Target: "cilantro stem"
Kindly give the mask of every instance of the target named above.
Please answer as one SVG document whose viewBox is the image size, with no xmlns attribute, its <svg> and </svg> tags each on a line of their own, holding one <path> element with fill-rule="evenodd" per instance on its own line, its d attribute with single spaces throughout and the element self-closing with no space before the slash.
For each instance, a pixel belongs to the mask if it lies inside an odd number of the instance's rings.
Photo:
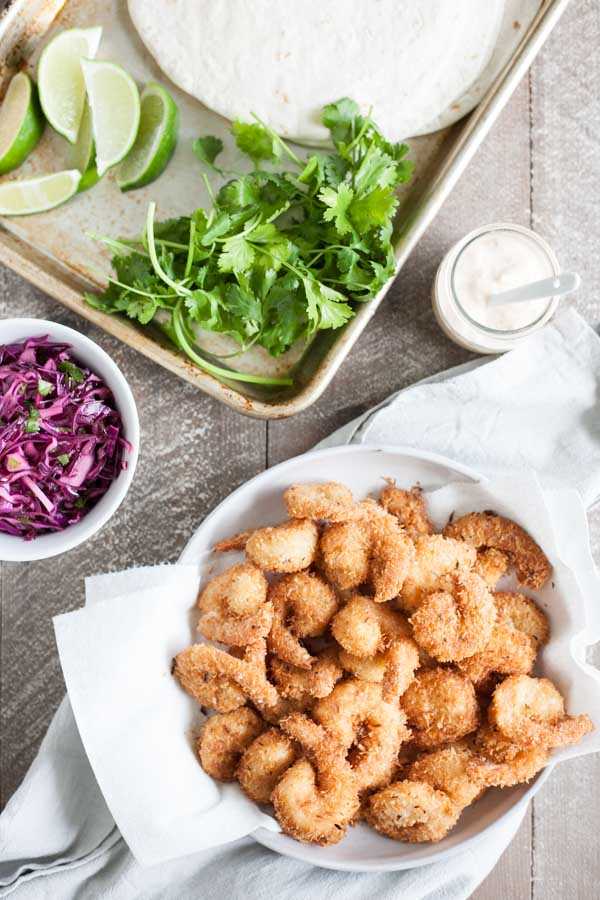
<svg viewBox="0 0 600 900">
<path fill-rule="evenodd" d="M 193 260 L 194 253 L 195 219 L 190 219 L 190 229 L 188 250 L 184 272 L 184 278 L 189 276 Z"/>
<path fill-rule="evenodd" d="M 96 241 L 103 243 L 111 249 L 116 255 L 120 255 L 120 251 L 125 251 L 128 253 L 134 252 L 147 257 L 148 255 L 144 250 L 143 251 L 132 245 L 142 243 L 139 241 L 129 241 L 113 239 L 109 237 L 101 235 L 98 235 L 92 232 L 86 231 L 85 235 Z"/>
<path fill-rule="evenodd" d="M 150 258 L 154 269 L 157 275 L 180 296 L 189 296 L 193 293 L 181 283 L 175 281 L 165 272 L 160 263 L 157 256 L 154 233 L 154 218 L 156 206 L 155 202 L 151 201 L 148 206 L 146 225 L 146 241 Z"/>
<path fill-rule="evenodd" d="M 287 155 L 291 159 L 304 170 L 305 165 L 284 141 L 264 122 L 253 112 L 252 116 L 265 130 Z"/>
<path fill-rule="evenodd" d="M 293 379 L 289 377 L 276 378 L 249 374 L 223 368 L 212 364 L 197 354 L 189 344 L 183 327 L 181 301 L 180 299 L 173 313 L 173 325 L 176 336 L 181 348 L 194 363 L 207 372 L 217 377 L 231 380 L 265 385 L 280 386 L 293 384 Z"/>
</svg>

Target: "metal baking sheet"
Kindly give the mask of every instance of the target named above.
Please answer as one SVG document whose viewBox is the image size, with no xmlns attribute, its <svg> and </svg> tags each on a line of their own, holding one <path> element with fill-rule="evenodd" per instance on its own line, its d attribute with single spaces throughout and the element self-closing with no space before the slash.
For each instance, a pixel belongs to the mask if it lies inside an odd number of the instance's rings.
<svg viewBox="0 0 600 900">
<path fill-rule="evenodd" d="M 191 138 L 208 132 L 223 137 L 231 155 L 228 161 L 235 168 L 235 153 L 228 138 L 229 123 L 171 85 L 143 46 L 129 18 L 125 0 L 13 0 L 5 8 L 0 21 L 0 95 L 17 69 L 25 67 L 34 73 L 41 48 L 54 33 L 66 27 L 103 25 L 103 35 L 99 57 L 114 59 L 125 66 L 140 85 L 152 79 L 167 84 L 179 105 L 181 117 L 180 138 L 176 154 L 163 176 L 148 187 L 122 195 L 109 173 L 98 185 L 58 209 L 36 216 L 0 219 L 0 260 L 60 302 L 237 411 L 262 418 L 278 418 L 293 415 L 313 403 L 322 393 L 374 313 L 390 285 L 386 286 L 372 302 L 361 305 L 355 318 L 342 330 L 319 333 L 309 344 L 297 345 L 276 361 L 258 346 L 234 358 L 235 369 L 266 375 L 293 372 L 294 386 L 277 390 L 238 383 L 226 385 L 194 366 L 163 340 L 159 330 L 142 329 L 124 317 L 106 315 L 85 304 L 83 291 L 98 289 L 110 268 L 108 250 L 88 237 L 88 232 L 118 236 L 133 236 L 141 233 L 148 201 L 157 201 L 157 219 L 184 214 L 208 201 L 199 166 L 191 151 Z M 527 29 L 516 19 L 514 46 L 507 62 L 474 111 L 451 128 L 410 140 L 411 158 L 415 160 L 415 178 L 402 190 L 395 244 L 398 272 L 446 199 L 563 12 L 570 0 L 544 0 Z M 70 167 L 67 144 L 48 127 L 38 148 L 18 172 L 24 176 Z M 238 348 L 229 338 L 204 332 L 197 343 L 209 354 L 223 356 Z M 508 0 L 511 5 L 524 0 Z"/>
</svg>

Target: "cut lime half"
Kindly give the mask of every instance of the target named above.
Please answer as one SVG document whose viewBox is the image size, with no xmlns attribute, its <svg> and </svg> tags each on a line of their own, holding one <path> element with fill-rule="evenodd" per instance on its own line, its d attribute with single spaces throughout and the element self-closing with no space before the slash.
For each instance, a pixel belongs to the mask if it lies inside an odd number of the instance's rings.
<svg viewBox="0 0 600 900">
<path fill-rule="evenodd" d="M 137 87 L 130 75 L 117 64 L 105 61 L 82 60 L 81 64 L 91 111 L 93 133 L 96 149 L 96 166 L 100 177 L 109 168 L 120 162 L 132 148 L 137 135 L 140 119 L 140 99 Z"/>
<path fill-rule="evenodd" d="M 84 109 L 85 99 L 85 85 L 81 68 L 81 58 L 94 58 L 98 48 L 102 32 L 101 26 L 83 29 L 78 28 L 61 31 L 48 45 L 41 54 L 38 66 L 38 86 L 41 105 L 47 119 L 55 130 L 72 143 L 76 141 Z"/>
<path fill-rule="evenodd" d="M 178 133 L 178 108 L 171 96 L 162 86 L 150 82 L 143 90 L 141 96 L 141 113 L 139 129 L 134 145 L 115 173 L 118 186 L 124 191 L 139 188 L 152 182 L 164 171 L 175 149 Z"/>
<path fill-rule="evenodd" d="M 76 144 L 72 148 L 68 163 L 70 167 L 78 169 L 82 176 L 77 190 L 81 192 L 86 190 L 98 182 L 99 177 L 95 161 L 95 146 L 92 128 L 91 109 L 86 101 Z"/>
<path fill-rule="evenodd" d="M 81 176 L 79 170 L 66 170 L 55 173 L 18 181 L 11 181 L 0 184 L 0 215 L 5 216 L 25 215 L 42 212 L 53 208 L 67 201 L 76 193 Z"/>
<path fill-rule="evenodd" d="M 44 128 L 44 118 L 40 107 L 36 88 L 30 77 L 23 71 L 12 77 L 0 110 L 0 174 L 4 174 L 19 166 L 38 143 Z"/>
</svg>

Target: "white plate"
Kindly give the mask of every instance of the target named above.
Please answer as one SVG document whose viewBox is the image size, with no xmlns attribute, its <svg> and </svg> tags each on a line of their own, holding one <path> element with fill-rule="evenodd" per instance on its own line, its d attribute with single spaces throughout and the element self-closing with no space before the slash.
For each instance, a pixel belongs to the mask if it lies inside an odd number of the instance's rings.
<svg viewBox="0 0 600 900">
<path fill-rule="evenodd" d="M 394 477 L 400 487 L 409 487 L 418 482 L 427 491 L 452 482 L 483 480 L 473 470 L 434 454 L 399 448 L 377 448 L 361 445 L 351 445 L 311 452 L 284 462 L 260 474 L 236 490 L 213 511 L 196 531 L 180 557 L 180 563 L 199 563 L 204 576 L 232 565 L 233 554 L 225 554 L 217 561 L 211 551 L 217 541 L 235 532 L 280 521 L 286 517 L 282 493 L 292 482 L 338 480 L 350 486 L 357 498 L 380 494 L 384 477 Z M 412 844 L 397 842 L 383 836 L 364 824 L 351 828 L 346 838 L 334 847 L 320 847 L 300 843 L 283 834 L 260 829 L 252 835 L 258 842 L 281 854 L 325 868 L 350 871 L 377 871 L 406 869 L 444 860 L 471 847 L 517 807 L 527 804 L 549 776 L 552 766 L 548 766 L 532 783 L 502 791 L 490 790 L 478 801 L 466 809 L 455 828 L 438 844 Z"/>
</svg>

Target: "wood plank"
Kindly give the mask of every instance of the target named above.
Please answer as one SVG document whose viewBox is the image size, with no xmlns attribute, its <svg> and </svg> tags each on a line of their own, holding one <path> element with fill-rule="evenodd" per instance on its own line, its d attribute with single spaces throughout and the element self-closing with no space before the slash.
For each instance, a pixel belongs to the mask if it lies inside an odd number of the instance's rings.
<svg viewBox="0 0 600 900">
<path fill-rule="evenodd" d="M 29 315 L 54 319 L 80 329 L 107 350 L 126 375 L 136 399 L 141 422 L 142 442 L 138 470 L 125 503 L 100 533 L 80 547 L 58 558 L 26 564 L 0 564 L 0 583 L 2 603 L 0 645 L 1 702 L 0 707 L 0 803 L 4 804 L 23 778 L 64 690 L 50 617 L 82 605 L 84 576 L 103 571 L 176 560 L 197 524 L 229 492 L 265 467 L 265 423 L 239 416 L 82 319 L 70 313 L 7 270 L 0 270 L 0 318 Z"/>
<path fill-rule="evenodd" d="M 526 815 L 522 824 L 517 834 L 490 874 L 472 895 L 473 900 L 498 900 L 503 897 L 509 900 L 530 900 L 531 853 L 532 849 L 531 835 L 532 823 L 532 813 L 531 808 Z"/>
<path fill-rule="evenodd" d="M 532 226 L 548 238 L 555 248 L 563 266 L 581 272 L 583 287 L 573 301 L 578 309 L 592 324 L 597 325 L 600 315 L 600 269 L 597 264 L 597 242 L 600 231 L 600 184 L 597 177 L 597 165 L 600 148 L 600 101 L 598 92 L 600 61 L 595 51 L 600 41 L 600 7 L 596 0 L 581 0 L 571 5 L 533 67 L 531 106 L 532 132 Z M 587 898 L 598 895 L 600 862 L 596 849 L 597 835 L 600 830 L 600 807 L 597 800 L 600 777 L 600 754 L 571 762 L 558 768 L 534 802 L 533 843 L 534 851 L 532 893 L 533 900 L 563 900 L 567 897 Z M 600 509 L 590 515 L 593 548 L 596 561 L 600 563 Z M 590 657 L 600 663 L 600 652 L 596 650 Z"/>
</svg>

